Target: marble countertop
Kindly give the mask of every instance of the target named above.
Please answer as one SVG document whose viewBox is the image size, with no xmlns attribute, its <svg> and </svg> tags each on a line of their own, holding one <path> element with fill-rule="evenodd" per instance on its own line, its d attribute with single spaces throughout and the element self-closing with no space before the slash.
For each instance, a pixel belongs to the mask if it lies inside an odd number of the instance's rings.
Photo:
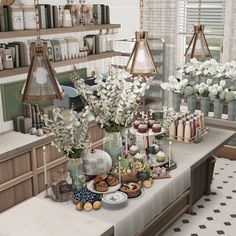
<svg viewBox="0 0 236 236">
<path fill-rule="evenodd" d="M 235 135 L 235 131 L 232 131 L 224 129 L 213 128 L 209 128 L 209 132 L 204 136 L 202 141 L 201 142 L 197 144 L 193 143 L 189 144 L 175 141 L 173 141 L 173 159 L 177 161 L 185 164 L 190 166 L 191 167 L 200 161 L 204 161 L 204 157 L 205 158 L 209 157 L 209 155 L 213 154 L 216 150 L 222 146 L 234 135 Z"/>
<path fill-rule="evenodd" d="M 111 223 L 98 218 L 90 217 L 89 213 L 82 215 L 77 211 L 64 206 L 69 203 L 63 203 L 51 204 L 54 202 L 44 199 L 45 198 L 34 197 L 0 214 L 0 236 L 12 236 L 16 235 L 23 236 L 54 236 L 52 235 L 61 236 L 71 235 L 82 236 L 96 236 L 105 235 L 104 232 L 110 231 L 113 227 Z"/>
<path fill-rule="evenodd" d="M 5 157 L 14 155 L 16 153 L 26 146 L 32 147 L 48 141 L 51 138 L 46 135 L 39 137 L 34 135 L 24 134 L 19 132 L 11 131 L 0 135 L 0 160 Z"/>
</svg>

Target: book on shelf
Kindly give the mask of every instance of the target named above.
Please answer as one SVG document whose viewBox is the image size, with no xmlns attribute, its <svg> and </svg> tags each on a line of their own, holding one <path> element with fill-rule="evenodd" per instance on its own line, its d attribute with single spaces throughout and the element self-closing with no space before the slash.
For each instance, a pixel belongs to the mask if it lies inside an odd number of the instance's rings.
<svg viewBox="0 0 236 236">
<path fill-rule="evenodd" d="M 47 45 L 48 57 L 50 61 L 54 61 L 53 48 L 50 40 L 45 40 L 43 41 L 47 43 Z"/>
<path fill-rule="evenodd" d="M 59 13 L 59 6 L 54 5 L 53 7 L 52 5 L 53 17 L 54 27 L 57 28 L 61 27 L 60 26 L 59 21 L 60 14 Z"/>
<path fill-rule="evenodd" d="M 41 29 L 45 29 L 46 27 L 45 11 L 45 8 L 43 4 L 40 4 L 35 7 L 38 7 L 39 15 L 39 25 Z"/>
<path fill-rule="evenodd" d="M 3 5 L 0 4 L 0 30 L 1 32 L 5 32 L 5 25 L 4 18 Z"/>
<path fill-rule="evenodd" d="M 27 66 L 25 55 L 25 49 L 24 42 L 13 41 L 15 42 L 13 42 L 14 44 L 19 46 L 19 63 L 20 67 L 24 67 Z"/>
<path fill-rule="evenodd" d="M 105 20 L 105 24 L 110 24 L 110 8 L 107 4 L 105 7 L 105 13 L 106 19 Z"/>
</svg>

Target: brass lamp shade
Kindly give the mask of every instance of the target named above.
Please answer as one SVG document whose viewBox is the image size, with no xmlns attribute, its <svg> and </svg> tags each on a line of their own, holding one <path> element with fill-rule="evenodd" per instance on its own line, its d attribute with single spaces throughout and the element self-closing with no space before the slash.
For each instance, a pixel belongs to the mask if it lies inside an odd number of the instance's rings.
<svg viewBox="0 0 236 236">
<path fill-rule="evenodd" d="M 148 40 L 148 32 L 137 32 L 135 33 L 136 37 L 136 41 L 127 65 L 126 70 L 127 71 L 132 74 L 142 74 L 157 73 L 157 71 L 148 43 L 147 38 Z"/>
<path fill-rule="evenodd" d="M 185 53 L 185 56 L 189 58 L 206 58 L 211 57 L 211 52 L 210 52 L 208 44 L 205 37 L 204 30 L 204 25 L 195 25 L 194 28 L 194 33 L 190 43 Z"/>
<path fill-rule="evenodd" d="M 32 56 L 31 63 L 29 69 L 27 79 L 22 89 L 21 93 L 22 97 L 22 101 L 29 100 L 43 100 L 62 99 L 64 95 L 64 91 L 61 88 L 56 78 L 47 55 L 47 43 L 43 43 L 44 46 L 36 47 L 35 43 L 31 43 Z"/>
</svg>

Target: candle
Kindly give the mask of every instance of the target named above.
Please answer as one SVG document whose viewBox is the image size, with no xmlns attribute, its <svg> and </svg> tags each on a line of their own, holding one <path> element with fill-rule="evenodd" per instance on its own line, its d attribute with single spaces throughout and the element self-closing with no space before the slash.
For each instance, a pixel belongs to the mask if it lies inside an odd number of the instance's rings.
<svg viewBox="0 0 236 236">
<path fill-rule="evenodd" d="M 47 147 L 43 146 L 43 161 L 44 173 L 44 177 L 45 185 L 49 184 L 47 182 L 47 168 L 46 153 L 46 148 Z"/>
<path fill-rule="evenodd" d="M 171 161 L 172 155 L 171 157 L 172 153 L 172 141 L 169 141 L 169 169 L 171 166 Z"/>
<path fill-rule="evenodd" d="M 128 152 L 128 128 L 125 133 L 125 151 L 127 155 Z"/>
<path fill-rule="evenodd" d="M 119 175 L 119 181 L 121 184 L 121 158 L 119 155 L 118 163 L 119 173 L 118 171 Z"/>
</svg>

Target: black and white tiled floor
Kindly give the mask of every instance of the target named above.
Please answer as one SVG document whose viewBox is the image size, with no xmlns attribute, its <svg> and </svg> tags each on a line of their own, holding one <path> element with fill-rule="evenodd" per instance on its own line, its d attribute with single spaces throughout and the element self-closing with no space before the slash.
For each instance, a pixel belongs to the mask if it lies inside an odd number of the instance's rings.
<svg viewBox="0 0 236 236">
<path fill-rule="evenodd" d="M 193 212 L 190 214 L 185 214 L 173 225 L 167 230 L 163 236 L 179 236 L 216 236 L 220 235 L 227 236 L 236 236 L 236 161 L 232 161 L 225 159 L 219 158 L 216 163 L 213 182 L 211 186 L 211 196 L 203 196 L 193 207 Z"/>
</svg>

